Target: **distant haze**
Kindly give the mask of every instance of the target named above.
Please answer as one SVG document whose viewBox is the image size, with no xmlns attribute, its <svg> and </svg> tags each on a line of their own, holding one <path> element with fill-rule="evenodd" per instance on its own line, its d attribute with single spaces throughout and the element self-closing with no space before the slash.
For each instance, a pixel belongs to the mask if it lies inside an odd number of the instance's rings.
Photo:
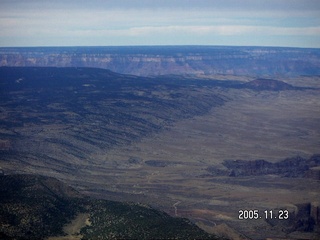
<svg viewBox="0 0 320 240">
<path fill-rule="evenodd" d="M 95 46 L 148 45 L 221 45 L 244 46 L 275 46 L 320 48 L 320 0 L 214 0 L 156 0 L 110 0 L 106 1 L 98 0 L 85 1 L 81 0 L 62 1 L 10 0 L 1 0 L 0 5 L 0 46 Z"/>
</svg>

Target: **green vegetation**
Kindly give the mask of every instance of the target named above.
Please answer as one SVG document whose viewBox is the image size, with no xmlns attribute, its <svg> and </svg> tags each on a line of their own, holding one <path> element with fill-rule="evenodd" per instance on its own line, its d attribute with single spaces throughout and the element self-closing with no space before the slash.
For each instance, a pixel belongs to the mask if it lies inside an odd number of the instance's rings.
<svg viewBox="0 0 320 240">
<path fill-rule="evenodd" d="M 77 197 L 77 193 L 73 190 L 67 188 L 55 179 L 41 176 L 23 175 L 14 175 L 10 176 L 0 176 L 0 232 L 3 236 L 12 237 L 16 239 L 40 239 L 49 236 L 63 234 L 62 228 L 64 224 L 68 223 L 78 212 L 83 211 L 83 200 Z"/>
<path fill-rule="evenodd" d="M 133 238 L 138 239 L 215 239 L 213 236 L 205 232 L 186 219 L 171 217 L 167 214 L 144 205 L 123 203 L 104 200 L 94 200 L 83 197 L 74 190 L 55 179 L 41 176 L 29 175 L 7 175 L 0 177 L 0 237 L 7 239 L 42 239 L 52 236 L 60 236 L 65 235 L 63 228 L 66 224 L 70 223 L 79 213 L 89 213 L 89 225 L 81 229 L 82 239 L 110 239 L 114 238 L 121 239 Z"/>
<path fill-rule="evenodd" d="M 175 218 L 171 217 L 167 214 L 145 206 L 136 204 L 125 204 L 117 202 L 105 201 L 99 200 L 101 201 L 95 201 L 90 210 L 91 215 L 90 217 L 91 225 L 83 228 L 81 232 L 84 236 L 83 239 L 165 239 L 215 239 L 213 236 L 206 233 L 191 223 L 188 219 Z"/>
</svg>

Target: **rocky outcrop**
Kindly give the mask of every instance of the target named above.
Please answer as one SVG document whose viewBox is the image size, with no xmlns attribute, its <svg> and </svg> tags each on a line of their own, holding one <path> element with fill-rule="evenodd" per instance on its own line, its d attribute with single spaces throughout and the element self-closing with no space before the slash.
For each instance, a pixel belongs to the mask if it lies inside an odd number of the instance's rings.
<svg viewBox="0 0 320 240">
<path fill-rule="evenodd" d="M 317 231 L 317 233 L 320 229 L 320 207 L 319 203 L 315 202 L 311 203 L 297 204 L 297 212 L 295 213 L 294 220 L 294 224 L 291 230 L 292 231 L 299 231 L 310 232 Z"/>
<path fill-rule="evenodd" d="M 303 238 L 301 234 L 299 238 L 299 233 L 311 233 L 310 237 L 311 236 L 319 236 L 320 232 L 319 211 L 319 202 L 307 202 L 305 203 L 300 203 L 295 205 L 295 210 L 288 213 L 288 219 L 284 221 L 283 219 L 274 218 L 270 218 L 266 219 L 266 222 L 271 225 L 275 229 L 280 229 L 288 235 L 286 236 L 290 236 L 290 239 L 317 239 L 315 238 Z"/>
<path fill-rule="evenodd" d="M 272 163 L 265 160 L 255 160 L 251 161 L 241 160 L 225 160 L 223 164 L 228 170 L 222 170 L 215 167 L 211 166 L 206 169 L 214 175 L 228 175 L 232 177 L 243 176 L 257 176 L 266 175 L 270 174 L 279 175 L 283 177 L 306 177 L 311 178 L 318 179 L 319 177 L 320 155 L 315 155 L 307 159 L 300 157 L 295 157 L 286 159 L 276 163 Z"/>
<path fill-rule="evenodd" d="M 156 75 L 179 74 L 221 74 L 244 75 L 262 76 L 289 75 L 311 75 L 320 74 L 320 49 L 285 48 L 263 47 L 237 47 L 191 46 L 162 46 L 136 47 L 45 47 L 23 48 L 0 48 L 0 66 L 38 66 L 47 67 L 51 66 L 56 67 L 91 67 L 109 69 L 116 72 L 143 76 Z"/>
<path fill-rule="evenodd" d="M 315 224 L 319 226 L 320 228 L 320 203 L 318 202 L 313 202 L 312 204 L 311 202 L 310 211 L 310 216 L 315 220 Z"/>
<path fill-rule="evenodd" d="M 292 90 L 296 89 L 295 87 L 291 85 L 284 82 L 278 80 L 268 79 L 257 79 L 243 84 L 242 83 L 242 87 L 250 89 L 259 90 L 282 91 L 285 90 Z"/>
</svg>

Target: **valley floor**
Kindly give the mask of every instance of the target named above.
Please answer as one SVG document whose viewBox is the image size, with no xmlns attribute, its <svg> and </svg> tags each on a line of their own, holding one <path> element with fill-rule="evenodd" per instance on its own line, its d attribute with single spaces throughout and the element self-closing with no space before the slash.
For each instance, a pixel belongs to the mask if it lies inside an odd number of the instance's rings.
<svg viewBox="0 0 320 240">
<path fill-rule="evenodd" d="M 123 193 L 133 194 L 138 201 L 144 201 L 166 210 L 171 214 L 191 218 L 200 225 L 204 224 L 214 231 L 214 226 L 223 222 L 240 232 L 245 236 L 255 239 L 264 239 L 264 236 L 287 238 L 312 237 L 315 233 L 295 233 L 291 236 L 289 230 L 285 231 L 279 226 L 291 228 L 292 223 L 278 222 L 274 225 L 264 219 L 254 220 L 239 220 L 239 209 L 253 210 L 257 209 L 261 212 L 267 210 L 286 209 L 293 214 L 289 216 L 293 218 L 298 211 L 297 205 L 303 203 L 314 203 L 319 210 L 319 179 L 285 178 L 275 175 L 239 177 L 235 178 L 224 176 L 214 176 L 207 171 L 208 166 L 212 166 L 226 170 L 222 164 L 223 160 L 229 159 L 234 160 L 238 159 L 247 160 L 264 159 L 271 162 L 277 162 L 288 157 L 302 156 L 306 158 L 319 151 L 320 141 L 319 123 L 320 119 L 320 99 L 317 91 L 301 92 L 296 91 L 278 92 L 263 92 L 259 93 L 248 91 L 245 96 L 239 96 L 236 90 L 228 93 L 235 98 L 221 107 L 215 108 L 208 114 L 177 122 L 173 126 L 151 138 L 146 138 L 129 146 L 113 149 L 103 156 L 105 163 L 116 162 L 112 168 L 107 167 L 104 174 L 106 181 L 100 185 L 102 196 L 104 188 Z M 161 167 L 144 164 L 148 160 L 155 160 L 166 163 Z M 140 159 L 138 163 L 130 163 L 129 159 Z M 132 195 L 122 196 L 127 200 L 131 200 Z M 113 197 L 106 193 L 105 197 Z"/>
</svg>

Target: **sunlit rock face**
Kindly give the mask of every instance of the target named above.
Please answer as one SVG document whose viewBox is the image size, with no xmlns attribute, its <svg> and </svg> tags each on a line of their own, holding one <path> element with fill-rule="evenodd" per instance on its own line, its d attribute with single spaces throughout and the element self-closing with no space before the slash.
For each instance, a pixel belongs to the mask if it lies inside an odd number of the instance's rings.
<svg viewBox="0 0 320 240">
<path fill-rule="evenodd" d="M 92 67 L 108 69 L 116 72 L 144 76 L 174 74 L 223 74 L 244 75 L 267 76 L 284 75 L 288 76 L 297 75 L 312 75 L 320 73 L 320 49 L 314 49 L 286 48 L 262 47 L 225 47 L 203 46 L 176 46 L 156 47 L 151 47 L 49 47 L 45 48 L 41 47 L 35 48 L 0 48 L 0 66 L 33 66 L 76 67 Z"/>
</svg>

